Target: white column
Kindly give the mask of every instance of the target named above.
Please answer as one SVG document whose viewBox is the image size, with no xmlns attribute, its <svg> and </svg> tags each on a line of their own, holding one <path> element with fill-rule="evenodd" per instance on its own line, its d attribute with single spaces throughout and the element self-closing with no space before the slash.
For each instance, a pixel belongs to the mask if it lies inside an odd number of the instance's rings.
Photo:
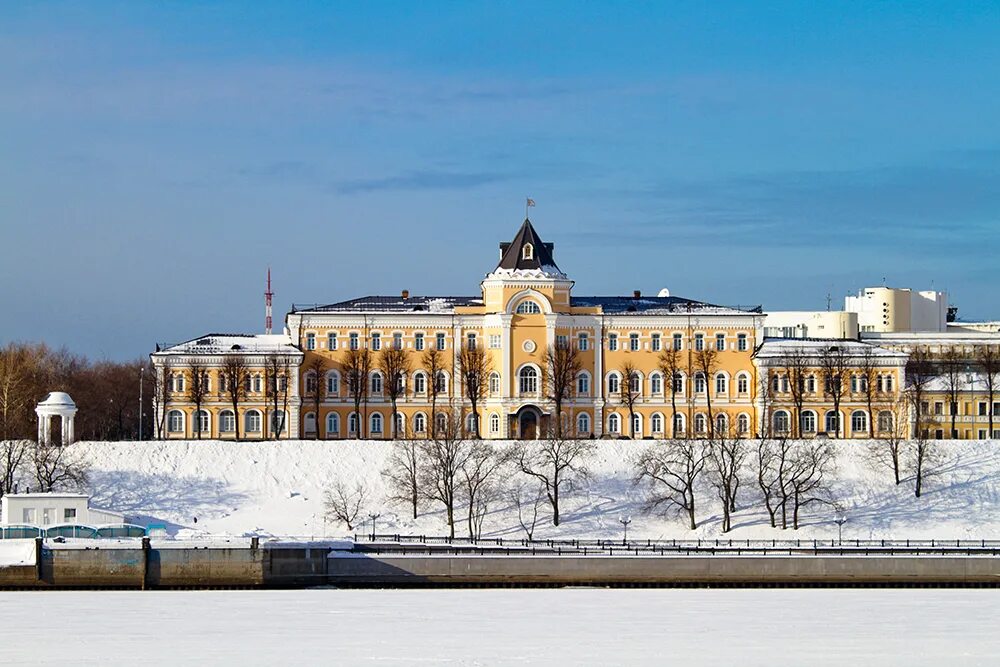
<svg viewBox="0 0 1000 667">
<path fill-rule="evenodd" d="M 45 431 L 46 417 L 40 413 L 36 413 L 38 419 L 37 440 L 39 444 L 45 444 Z"/>
<path fill-rule="evenodd" d="M 45 444 L 51 444 L 51 423 L 52 415 L 47 413 L 44 417 L 44 436 L 43 440 Z"/>
<path fill-rule="evenodd" d="M 600 320 L 595 323 L 593 332 L 594 348 L 594 373 L 592 386 L 594 399 L 594 407 L 592 431 L 595 437 L 600 437 L 603 433 L 603 400 L 605 388 L 603 378 L 603 368 L 602 359 L 604 342 L 602 336 Z"/>
<path fill-rule="evenodd" d="M 502 348 L 501 390 L 501 399 L 508 399 L 511 395 L 511 384 L 513 380 L 511 365 L 511 356 L 512 336 L 511 327 L 512 315 L 508 314 L 501 314 L 502 337 L 501 335 Z"/>
<path fill-rule="evenodd" d="M 63 445 L 71 444 L 75 439 L 75 414 L 71 414 L 62 416 Z"/>
</svg>

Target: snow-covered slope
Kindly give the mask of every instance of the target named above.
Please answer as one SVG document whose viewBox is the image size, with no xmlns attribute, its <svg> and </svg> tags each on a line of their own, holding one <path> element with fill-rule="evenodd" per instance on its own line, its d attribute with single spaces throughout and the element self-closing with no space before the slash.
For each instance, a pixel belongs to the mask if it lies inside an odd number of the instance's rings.
<svg viewBox="0 0 1000 667">
<path fill-rule="evenodd" d="M 380 513 L 378 532 L 447 534 L 441 507 L 427 505 L 415 522 L 404 508 L 387 503 L 381 473 L 391 444 L 379 441 L 319 441 L 262 442 L 172 441 L 168 442 L 90 442 L 77 445 L 90 463 L 93 505 L 123 512 L 136 523 L 166 523 L 170 534 L 204 533 L 246 535 L 342 536 L 348 533 L 344 525 L 324 521 L 323 492 L 337 479 L 352 485 L 362 478 L 371 490 L 370 511 Z M 924 497 L 915 500 L 910 479 L 895 487 L 887 471 L 871 469 L 863 442 L 837 442 L 839 473 L 833 494 L 848 509 L 844 538 L 1000 538 L 1000 441 L 939 443 L 943 461 L 926 481 Z M 598 441 L 595 455 L 587 463 L 591 479 L 564 500 L 562 526 L 552 528 L 546 508 L 535 537 L 621 537 L 620 516 L 631 515 L 630 538 L 720 537 L 719 507 L 710 488 L 701 490 L 697 531 L 689 531 L 681 518 L 641 513 L 642 491 L 631 486 L 631 455 L 648 442 Z M 837 535 L 832 509 L 817 505 L 809 511 L 799 532 L 772 530 L 749 475 L 734 520 L 733 538 L 829 538 Z M 522 537 L 514 509 L 503 500 L 487 516 L 485 536 Z M 464 523 L 456 529 L 464 535 Z"/>
</svg>

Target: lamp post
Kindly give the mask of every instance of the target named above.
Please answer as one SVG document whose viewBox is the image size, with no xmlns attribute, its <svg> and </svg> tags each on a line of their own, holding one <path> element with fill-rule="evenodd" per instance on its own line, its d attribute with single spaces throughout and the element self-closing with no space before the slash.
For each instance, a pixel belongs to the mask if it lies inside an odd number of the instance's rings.
<svg viewBox="0 0 1000 667">
<path fill-rule="evenodd" d="M 843 507 L 837 507 L 834 521 L 838 526 L 838 545 L 842 544 L 842 526 L 848 521 L 846 511 Z"/>
<path fill-rule="evenodd" d="M 143 441 L 143 402 L 144 366 L 140 364 L 140 372 L 139 383 L 140 381 L 138 420 L 138 441 Z"/>
<path fill-rule="evenodd" d="M 378 513 L 369 513 L 368 516 L 371 520 L 372 524 L 372 538 L 371 536 L 372 541 L 375 541 L 376 531 L 376 519 L 382 516 Z"/>
<path fill-rule="evenodd" d="M 619 518 L 619 522 L 623 525 L 624 530 L 623 541 L 623 546 L 627 546 L 627 534 L 628 526 L 632 521 L 630 516 L 623 516 Z"/>
</svg>

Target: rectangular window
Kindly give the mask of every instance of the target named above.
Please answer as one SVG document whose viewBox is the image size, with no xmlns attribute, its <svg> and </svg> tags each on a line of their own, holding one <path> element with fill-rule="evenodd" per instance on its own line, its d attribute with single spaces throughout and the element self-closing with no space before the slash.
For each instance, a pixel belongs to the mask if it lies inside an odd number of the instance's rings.
<svg viewBox="0 0 1000 667">
<path fill-rule="evenodd" d="M 747 351 L 748 347 L 748 339 L 746 334 L 740 333 L 737 337 L 737 351 Z"/>
<path fill-rule="evenodd" d="M 328 346 L 327 346 L 329 350 L 338 350 L 338 341 L 336 332 L 329 332 L 328 335 Z"/>
<path fill-rule="evenodd" d="M 618 347 L 618 335 L 613 333 L 608 335 L 608 351 L 617 351 Z"/>
<path fill-rule="evenodd" d="M 629 334 L 629 351 L 638 351 L 640 342 L 639 338 L 639 334 L 635 333 Z"/>
<path fill-rule="evenodd" d="M 673 344 L 673 350 L 679 351 L 683 349 L 683 338 L 682 334 L 676 333 L 672 336 Z"/>
<path fill-rule="evenodd" d="M 490 334 L 489 339 L 489 347 L 492 349 L 501 349 L 501 335 L 497 334 Z"/>
<path fill-rule="evenodd" d="M 557 349 L 568 349 L 569 345 L 568 340 L 568 336 L 564 335 L 557 335 L 555 340 Z"/>
<path fill-rule="evenodd" d="M 349 348 L 352 350 L 359 350 L 359 337 L 358 333 L 349 333 Z"/>
<path fill-rule="evenodd" d="M 724 333 L 717 333 L 715 338 L 717 351 L 724 351 L 726 348 L 726 337 Z"/>
<path fill-rule="evenodd" d="M 580 352 L 589 350 L 589 339 L 587 334 L 582 333 L 578 335 L 578 348 Z"/>
<path fill-rule="evenodd" d="M 935 402 L 934 409 L 934 415 L 944 415 L 944 406 L 943 402 Z"/>
<path fill-rule="evenodd" d="M 70 522 L 75 521 L 77 514 L 75 508 L 64 508 L 64 522 Z"/>
<path fill-rule="evenodd" d="M 439 350 L 446 350 L 446 337 L 444 333 L 436 333 L 436 348 Z"/>
<path fill-rule="evenodd" d="M 311 351 L 316 349 L 316 337 L 315 333 L 306 333 L 306 349 Z"/>
<path fill-rule="evenodd" d="M 985 402 L 980 402 L 978 405 L 978 416 L 987 416 L 987 410 L 988 404 Z"/>
<path fill-rule="evenodd" d="M 393 333 L 393 349 L 397 350 L 401 350 L 403 346 L 402 333 Z"/>
<path fill-rule="evenodd" d="M 418 351 L 424 350 L 424 333 L 416 333 L 414 336 L 414 349 Z"/>
<path fill-rule="evenodd" d="M 467 348 L 470 350 L 475 350 L 477 343 L 477 335 L 474 333 L 468 333 L 467 336 Z"/>
<path fill-rule="evenodd" d="M 704 348 L 704 334 L 695 334 L 695 351 L 702 351 Z"/>
<path fill-rule="evenodd" d="M 651 339 L 651 350 L 656 352 L 660 351 L 661 347 L 661 335 L 658 333 L 653 333 Z"/>
<path fill-rule="evenodd" d="M 377 351 L 381 350 L 381 334 L 377 332 L 371 334 L 371 348 L 373 351 Z"/>
<path fill-rule="evenodd" d="M 28 524 L 35 524 L 35 508 L 24 508 L 22 512 L 22 519 L 23 523 Z"/>
</svg>

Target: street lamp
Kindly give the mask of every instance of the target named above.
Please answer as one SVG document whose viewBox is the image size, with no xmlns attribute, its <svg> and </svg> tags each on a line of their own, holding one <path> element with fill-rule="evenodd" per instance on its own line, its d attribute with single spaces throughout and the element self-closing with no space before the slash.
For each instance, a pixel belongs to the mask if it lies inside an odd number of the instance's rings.
<svg viewBox="0 0 1000 667">
<path fill-rule="evenodd" d="M 141 443 L 143 439 L 143 396 L 144 374 L 144 366 L 140 364 L 140 374 L 139 383 L 140 381 L 139 402 L 138 435 L 138 439 Z"/>
<path fill-rule="evenodd" d="M 619 522 L 623 525 L 624 531 L 623 542 L 623 546 L 627 546 L 627 534 L 628 526 L 632 521 L 630 516 L 623 516 L 619 518 Z"/>
<path fill-rule="evenodd" d="M 846 511 L 843 507 L 837 506 L 834 521 L 838 526 L 838 545 L 842 543 L 842 525 L 847 522 L 848 518 L 847 517 Z"/>
<path fill-rule="evenodd" d="M 376 531 L 376 519 L 382 515 L 378 513 L 369 513 L 368 516 L 371 520 L 372 524 L 372 538 L 371 536 L 372 541 L 375 541 Z"/>
</svg>

